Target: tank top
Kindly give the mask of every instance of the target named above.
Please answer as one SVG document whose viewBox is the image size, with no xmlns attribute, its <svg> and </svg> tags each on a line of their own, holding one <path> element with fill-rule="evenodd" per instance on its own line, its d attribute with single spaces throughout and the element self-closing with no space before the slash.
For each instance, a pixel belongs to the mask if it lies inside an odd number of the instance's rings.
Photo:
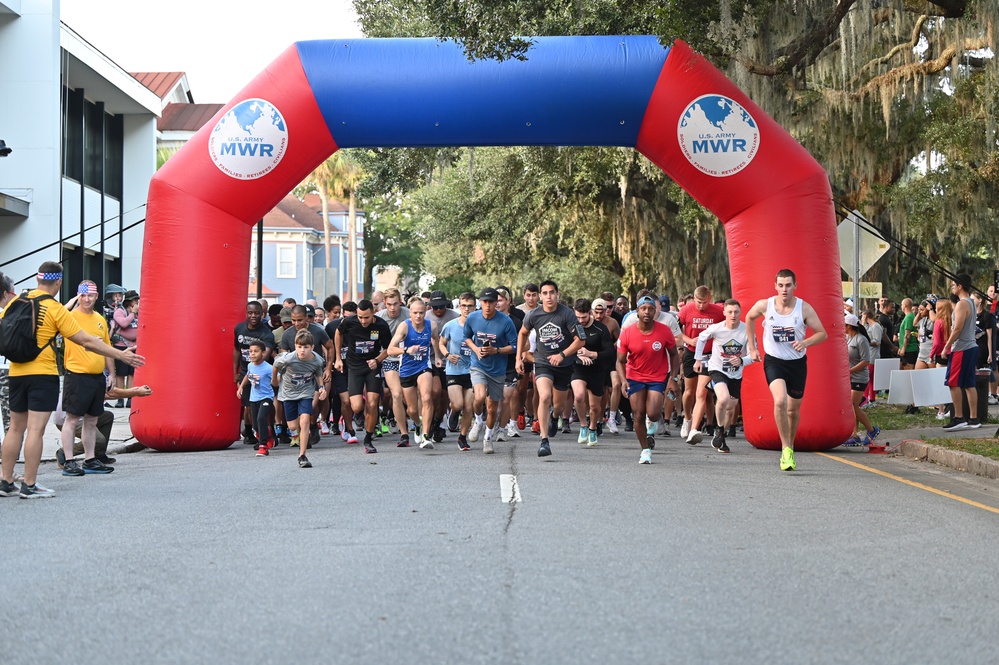
<svg viewBox="0 0 999 665">
<path fill-rule="evenodd" d="M 796 351 L 791 344 L 797 340 L 803 340 L 806 335 L 806 325 L 803 319 L 802 310 L 802 300 L 797 297 L 794 308 L 790 314 L 784 315 L 778 313 L 775 306 L 776 296 L 768 298 L 767 309 L 763 324 L 763 347 L 766 354 L 782 360 L 795 360 L 806 356 L 804 351 Z"/>
<path fill-rule="evenodd" d="M 419 346 L 419 350 L 415 354 L 403 353 L 402 357 L 399 373 L 400 377 L 407 377 L 412 376 L 430 367 L 431 326 L 426 321 L 422 332 L 417 332 L 411 319 L 407 324 L 408 331 L 403 343 L 403 348 L 407 349 L 413 346 Z"/>
<path fill-rule="evenodd" d="M 964 325 L 958 337 L 955 341 L 952 348 L 953 352 L 965 351 L 977 347 L 977 342 L 975 338 L 976 318 L 976 308 L 972 298 L 965 298 L 961 300 L 968 303 L 970 307 L 970 314 L 965 320 Z M 956 321 L 956 310 L 952 317 L 952 322 Z"/>
</svg>

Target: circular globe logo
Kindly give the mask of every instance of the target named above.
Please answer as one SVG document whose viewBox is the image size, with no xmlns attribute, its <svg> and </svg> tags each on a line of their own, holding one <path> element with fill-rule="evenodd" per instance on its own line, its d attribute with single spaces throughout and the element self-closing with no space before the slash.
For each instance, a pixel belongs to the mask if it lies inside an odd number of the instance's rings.
<svg viewBox="0 0 999 665">
<path fill-rule="evenodd" d="M 677 132 L 680 149 L 691 164 L 703 173 L 716 177 L 725 177 L 733 175 L 747 167 L 758 152 L 760 141 L 760 132 L 757 124 L 748 111 L 732 99 L 721 95 L 703 95 L 694 100 L 688 107 L 680 119 Z"/>
<path fill-rule="evenodd" d="M 281 114 L 272 104 L 262 99 L 250 99 L 239 103 L 228 111 L 216 125 L 211 134 L 208 145 L 211 159 L 222 172 L 236 179 L 247 180 L 260 178 L 275 168 L 286 152 L 288 140 L 287 127 Z"/>
</svg>

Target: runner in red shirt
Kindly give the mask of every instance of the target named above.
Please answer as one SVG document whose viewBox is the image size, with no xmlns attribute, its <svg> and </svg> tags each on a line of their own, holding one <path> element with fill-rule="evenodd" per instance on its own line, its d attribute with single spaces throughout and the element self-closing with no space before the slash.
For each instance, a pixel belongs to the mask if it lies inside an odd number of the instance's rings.
<svg viewBox="0 0 999 665">
<path fill-rule="evenodd" d="M 625 380 L 622 389 L 624 396 L 628 398 L 633 412 L 634 430 L 642 449 L 639 464 L 651 464 L 651 450 L 654 445 L 654 437 L 661 415 L 667 382 L 672 382 L 679 370 L 679 358 L 675 336 L 667 326 L 656 321 L 656 302 L 651 296 L 643 296 L 638 302 L 637 314 L 638 322 L 623 331 L 618 342 L 617 371 Z M 646 425 L 646 415 L 653 424 L 650 431 Z"/>
<path fill-rule="evenodd" d="M 710 342 L 704 350 L 704 359 L 696 358 L 695 353 L 698 335 L 710 326 L 725 320 L 723 307 L 711 302 L 712 295 L 708 286 L 697 286 L 694 292 L 694 298 L 680 309 L 678 316 L 681 327 L 684 346 L 683 359 L 684 391 L 683 397 L 684 421 L 681 430 L 681 436 L 692 445 L 702 441 L 702 435 L 699 430 L 701 419 L 706 412 L 710 423 L 713 419 L 713 409 L 709 407 L 709 392 L 707 387 L 710 380 L 706 368 L 706 361 L 711 353 Z M 704 360 L 702 372 L 695 372 L 694 365 L 697 360 Z"/>
</svg>

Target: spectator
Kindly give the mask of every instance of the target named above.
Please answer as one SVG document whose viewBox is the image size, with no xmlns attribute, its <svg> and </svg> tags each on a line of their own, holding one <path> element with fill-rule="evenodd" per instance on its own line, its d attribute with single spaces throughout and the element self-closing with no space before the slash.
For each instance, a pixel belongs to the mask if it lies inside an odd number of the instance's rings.
<svg viewBox="0 0 999 665">
<path fill-rule="evenodd" d="M 6 358 L 0 355 L 0 413 L 2 413 L 2 421 L 4 432 L 9 431 L 10 423 L 9 398 L 9 364 Z M 9 301 L 15 297 L 14 286 L 11 279 L 0 272 L 0 312 L 4 309 Z"/>
<path fill-rule="evenodd" d="M 124 293 L 121 305 L 114 310 L 114 323 L 112 327 L 111 341 L 113 346 L 120 350 L 136 347 L 138 331 L 138 317 L 140 300 L 138 292 L 129 290 Z M 126 362 L 116 361 L 115 365 L 116 379 L 115 385 L 119 388 L 131 387 L 134 368 Z M 116 404 L 117 408 L 131 408 L 131 398 L 126 401 L 119 399 Z"/>
</svg>

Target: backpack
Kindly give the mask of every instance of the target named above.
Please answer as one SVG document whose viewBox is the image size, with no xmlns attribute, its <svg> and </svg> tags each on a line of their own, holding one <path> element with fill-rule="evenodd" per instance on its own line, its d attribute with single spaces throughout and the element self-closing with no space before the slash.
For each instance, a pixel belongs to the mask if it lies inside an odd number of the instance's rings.
<svg viewBox="0 0 999 665">
<path fill-rule="evenodd" d="M 15 363 L 27 363 L 33 361 L 48 346 L 54 343 L 55 336 L 39 349 L 37 342 L 37 335 L 40 306 L 40 302 L 49 299 L 54 299 L 52 295 L 44 294 L 36 297 L 22 296 L 10 302 L 3 312 L 3 316 L 0 320 L 0 354 Z"/>
</svg>

